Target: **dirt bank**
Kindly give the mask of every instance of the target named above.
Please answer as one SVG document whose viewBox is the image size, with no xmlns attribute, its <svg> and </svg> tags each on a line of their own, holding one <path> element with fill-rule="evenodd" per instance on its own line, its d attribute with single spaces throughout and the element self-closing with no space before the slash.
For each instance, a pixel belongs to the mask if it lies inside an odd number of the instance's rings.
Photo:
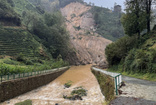
<svg viewBox="0 0 156 105">
<path fill-rule="evenodd" d="M 45 86 L 39 88 L 28 93 L 22 95 L 10 100 L 0 104 L 1 105 L 13 105 L 13 104 L 27 99 L 31 99 L 33 101 L 33 105 L 55 105 L 55 103 L 58 103 L 60 105 L 102 105 L 102 102 L 103 104 L 105 98 L 104 97 L 101 92 L 99 85 L 96 79 L 93 74 L 92 74 L 90 69 L 91 65 L 86 65 L 88 66 L 74 66 L 72 67 L 66 72 L 61 76 L 52 82 Z M 83 100 L 73 101 L 67 100 L 63 98 L 63 95 L 66 95 L 70 93 L 75 87 L 80 87 L 78 86 L 82 86 L 87 90 L 87 96 L 85 96 L 84 95 Z M 68 81 L 72 81 L 72 86 L 69 88 L 64 89 L 64 83 L 67 83 Z"/>
</svg>

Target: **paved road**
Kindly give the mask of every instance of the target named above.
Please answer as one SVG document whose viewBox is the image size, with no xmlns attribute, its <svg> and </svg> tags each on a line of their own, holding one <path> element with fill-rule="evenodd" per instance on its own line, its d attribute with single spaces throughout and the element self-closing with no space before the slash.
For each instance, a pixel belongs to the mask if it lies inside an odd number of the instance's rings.
<svg viewBox="0 0 156 105">
<path fill-rule="evenodd" d="M 126 86 L 124 86 L 119 90 L 123 91 L 121 95 L 111 102 L 111 105 L 156 105 L 156 82 L 154 82 L 138 79 L 125 76 L 123 76 L 123 81 L 125 82 Z"/>
</svg>

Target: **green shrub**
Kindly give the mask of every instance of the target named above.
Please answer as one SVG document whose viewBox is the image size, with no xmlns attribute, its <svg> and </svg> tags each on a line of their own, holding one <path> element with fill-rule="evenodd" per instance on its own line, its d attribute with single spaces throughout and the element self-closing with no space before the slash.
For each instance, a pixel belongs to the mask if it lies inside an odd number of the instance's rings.
<svg viewBox="0 0 156 105">
<path fill-rule="evenodd" d="M 86 90 L 82 87 L 81 86 L 79 87 L 74 88 L 74 89 L 71 93 L 72 97 L 74 95 L 84 96 L 87 96 L 87 90 Z"/>
<path fill-rule="evenodd" d="M 83 96 L 87 96 L 87 90 L 85 89 L 81 86 L 79 87 L 74 88 L 74 89 L 71 93 L 71 95 L 67 96 L 68 95 L 63 95 L 64 100 L 65 99 L 74 100 L 84 100 L 82 98 Z"/>
<path fill-rule="evenodd" d="M 10 67 L 8 66 L 6 66 L 1 63 L 0 64 L 0 75 L 5 75 L 9 73 L 10 69 Z"/>
<path fill-rule="evenodd" d="M 156 54 L 156 50 L 152 49 L 148 51 L 147 50 L 139 49 L 132 49 L 129 53 L 125 59 L 124 64 L 124 71 L 126 71 L 136 73 L 156 73 L 156 69 L 154 65 L 155 64 Z"/>
<path fill-rule="evenodd" d="M 71 14 L 71 18 L 72 18 L 76 17 L 76 14 Z"/>
<path fill-rule="evenodd" d="M 106 53 L 107 60 L 109 64 L 109 66 L 116 65 L 114 64 L 119 64 L 121 60 L 125 58 L 130 50 L 133 48 L 135 48 L 137 45 L 137 39 L 134 35 L 133 37 L 126 36 L 113 43 L 107 46 L 106 48 L 105 55 Z"/>
<path fill-rule="evenodd" d="M 72 81 L 68 81 L 68 82 L 64 84 L 65 89 L 66 88 L 68 88 L 72 85 Z"/>
<path fill-rule="evenodd" d="M 4 63 L 6 64 L 17 65 L 20 63 L 14 60 L 8 59 L 4 59 L 3 62 Z"/>
<path fill-rule="evenodd" d="M 24 61 L 23 62 L 27 65 L 33 65 L 34 63 L 29 59 L 24 59 Z"/>
<path fill-rule="evenodd" d="M 41 64 L 27 65 L 22 64 L 24 65 L 22 66 L 18 65 L 14 66 L 15 65 L 10 65 L 2 63 L 0 63 L 0 75 L 15 74 L 27 72 L 38 71 L 47 70 L 51 69 L 58 68 L 66 66 L 70 65 L 69 64 L 61 59 L 62 60 L 56 61 L 47 61 L 43 63 L 45 64 Z"/>
</svg>

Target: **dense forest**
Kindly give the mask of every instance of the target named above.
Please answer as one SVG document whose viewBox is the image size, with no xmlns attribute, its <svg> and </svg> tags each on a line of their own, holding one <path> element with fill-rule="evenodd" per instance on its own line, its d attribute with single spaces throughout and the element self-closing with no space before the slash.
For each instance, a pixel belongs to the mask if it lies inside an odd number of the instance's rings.
<svg viewBox="0 0 156 105">
<path fill-rule="evenodd" d="M 127 1 L 126 2 L 126 13 L 122 16 L 121 20 L 125 30 L 126 36 L 107 46 L 106 50 L 107 60 L 109 64 L 110 70 L 118 71 L 123 73 L 144 79 L 152 80 L 156 80 L 155 76 L 156 72 L 156 31 L 154 27 L 152 30 L 151 24 L 152 15 L 151 5 L 151 1 L 147 0 L 145 1 L 147 2 L 138 2 L 140 1 L 130 2 L 133 0 L 129 0 Z"/>
</svg>

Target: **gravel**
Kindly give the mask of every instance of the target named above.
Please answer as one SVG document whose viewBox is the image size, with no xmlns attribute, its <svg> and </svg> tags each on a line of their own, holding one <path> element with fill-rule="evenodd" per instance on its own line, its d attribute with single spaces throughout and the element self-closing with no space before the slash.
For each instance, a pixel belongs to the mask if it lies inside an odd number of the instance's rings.
<svg viewBox="0 0 156 105">
<path fill-rule="evenodd" d="M 120 89 L 122 92 L 122 94 L 120 95 L 114 100 L 109 104 L 114 105 L 156 105 L 156 82 L 154 82 L 138 79 L 130 77 L 124 76 L 123 77 L 123 81 L 125 82 L 126 86 L 124 86 Z"/>
</svg>

